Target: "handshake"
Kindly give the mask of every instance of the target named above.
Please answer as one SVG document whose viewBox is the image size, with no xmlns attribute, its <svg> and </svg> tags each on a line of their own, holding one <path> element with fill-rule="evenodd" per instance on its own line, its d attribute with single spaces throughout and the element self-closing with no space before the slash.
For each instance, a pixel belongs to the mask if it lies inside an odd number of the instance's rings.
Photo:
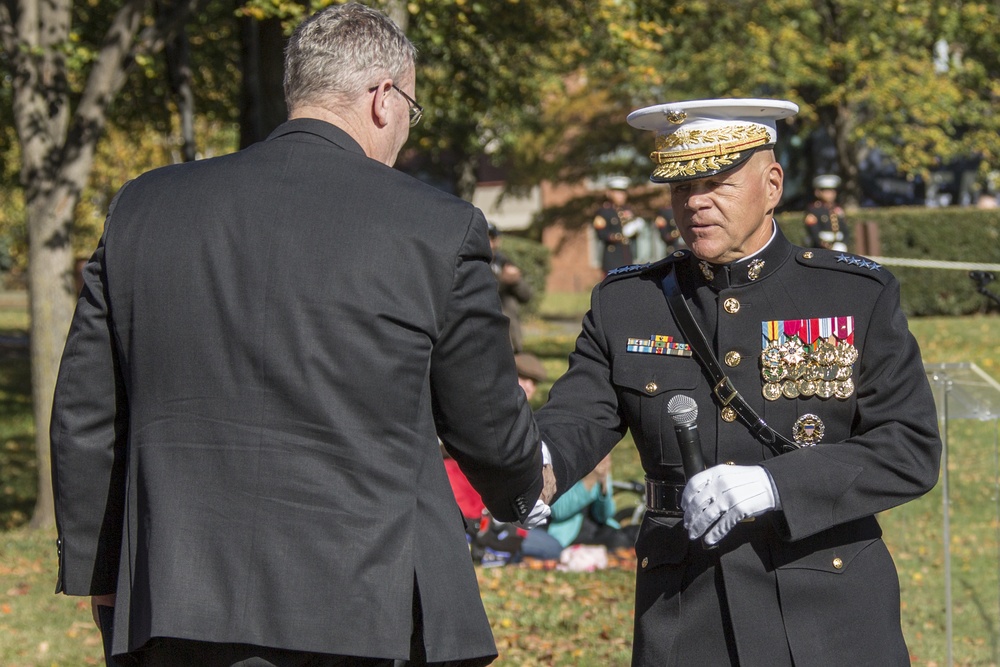
<svg viewBox="0 0 1000 667">
<path fill-rule="evenodd" d="M 714 546 L 738 523 L 781 508 L 778 492 L 767 470 L 760 466 L 740 466 L 723 464 L 712 467 L 693 476 L 686 485 L 680 503 L 684 513 L 684 525 L 692 541 L 702 538 L 706 547 Z M 537 528 L 546 522 L 551 513 L 549 505 L 556 492 L 556 482 L 547 446 L 542 442 L 543 462 L 543 489 L 533 508 L 523 520 L 513 524 L 524 529 Z"/>
<path fill-rule="evenodd" d="M 550 504 L 556 492 L 556 481 L 551 462 L 551 457 L 547 447 L 544 442 L 541 444 L 543 457 L 543 489 L 533 508 L 521 522 L 513 522 L 515 526 L 529 530 L 544 525 L 551 513 Z"/>
</svg>

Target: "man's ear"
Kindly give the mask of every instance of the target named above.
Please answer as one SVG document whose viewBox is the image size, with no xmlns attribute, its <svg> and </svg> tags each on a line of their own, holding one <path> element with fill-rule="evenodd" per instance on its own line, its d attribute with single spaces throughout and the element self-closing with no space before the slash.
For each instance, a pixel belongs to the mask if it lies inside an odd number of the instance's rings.
<svg viewBox="0 0 1000 667">
<path fill-rule="evenodd" d="M 371 114 L 373 122 L 379 127 L 383 127 L 388 124 L 389 112 L 389 103 L 388 96 L 391 92 L 392 88 L 392 79 L 385 79 L 376 87 L 372 94 L 371 103 Z"/>
</svg>

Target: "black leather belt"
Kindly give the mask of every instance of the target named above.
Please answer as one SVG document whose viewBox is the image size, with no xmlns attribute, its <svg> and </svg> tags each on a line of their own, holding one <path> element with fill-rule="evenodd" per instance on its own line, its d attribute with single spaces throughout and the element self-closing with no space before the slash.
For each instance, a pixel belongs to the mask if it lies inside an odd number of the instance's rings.
<svg viewBox="0 0 1000 667">
<path fill-rule="evenodd" d="M 676 484 L 645 477 L 647 511 L 653 514 L 672 517 L 683 517 L 684 513 L 680 506 L 681 496 L 686 484 Z"/>
</svg>

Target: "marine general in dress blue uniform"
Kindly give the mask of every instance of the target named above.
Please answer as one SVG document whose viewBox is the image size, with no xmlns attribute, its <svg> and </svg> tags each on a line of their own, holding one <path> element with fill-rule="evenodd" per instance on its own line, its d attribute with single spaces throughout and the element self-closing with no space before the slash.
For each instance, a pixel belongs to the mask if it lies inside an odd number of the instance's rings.
<svg viewBox="0 0 1000 667">
<path fill-rule="evenodd" d="M 553 386 L 548 404 L 537 415 L 562 490 L 591 469 L 630 429 L 640 454 L 652 500 L 638 539 L 633 665 L 727 665 L 754 666 L 909 665 L 901 628 L 898 576 L 874 515 L 925 494 L 937 481 L 941 448 L 933 400 L 918 348 L 900 308 L 899 284 L 886 268 L 870 260 L 842 252 L 795 247 L 783 235 L 771 216 L 782 195 L 783 171 L 772 150 L 778 121 L 798 111 L 793 103 L 773 100 L 727 99 L 664 104 L 632 112 L 630 125 L 657 132 L 652 181 L 670 184 L 675 218 L 688 247 L 657 263 L 615 271 L 596 287 L 566 374 Z M 681 394 L 697 402 L 701 452 L 708 468 L 686 480 L 668 402 Z M 720 385 L 705 369 L 666 301 L 669 293 L 682 295 L 726 379 Z M 773 449 L 752 433 L 764 424 L 791 446 Z M 747 420 L 731 392 L 736 390 L 759 421 Z"/>
</svg>

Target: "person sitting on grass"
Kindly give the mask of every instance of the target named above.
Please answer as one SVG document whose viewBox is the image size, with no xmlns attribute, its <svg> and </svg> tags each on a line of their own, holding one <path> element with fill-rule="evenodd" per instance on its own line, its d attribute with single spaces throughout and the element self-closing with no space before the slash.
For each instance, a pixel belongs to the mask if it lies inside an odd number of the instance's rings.
<svg viewBox="0 0 1000 667">
<path fill-rule="evenodd" d="M 622 528 L 615 519 L 616 505 L 611 489 L 611 457 L 609 453 L 594 469 L 572 487 L 551 506 L 551 514 L 545 530 L 560 543 L 563 548 L 576 544 L 604 545 L 610 550 L 633 547 L 636 536 L 627 528 Z"/>
</svg>

